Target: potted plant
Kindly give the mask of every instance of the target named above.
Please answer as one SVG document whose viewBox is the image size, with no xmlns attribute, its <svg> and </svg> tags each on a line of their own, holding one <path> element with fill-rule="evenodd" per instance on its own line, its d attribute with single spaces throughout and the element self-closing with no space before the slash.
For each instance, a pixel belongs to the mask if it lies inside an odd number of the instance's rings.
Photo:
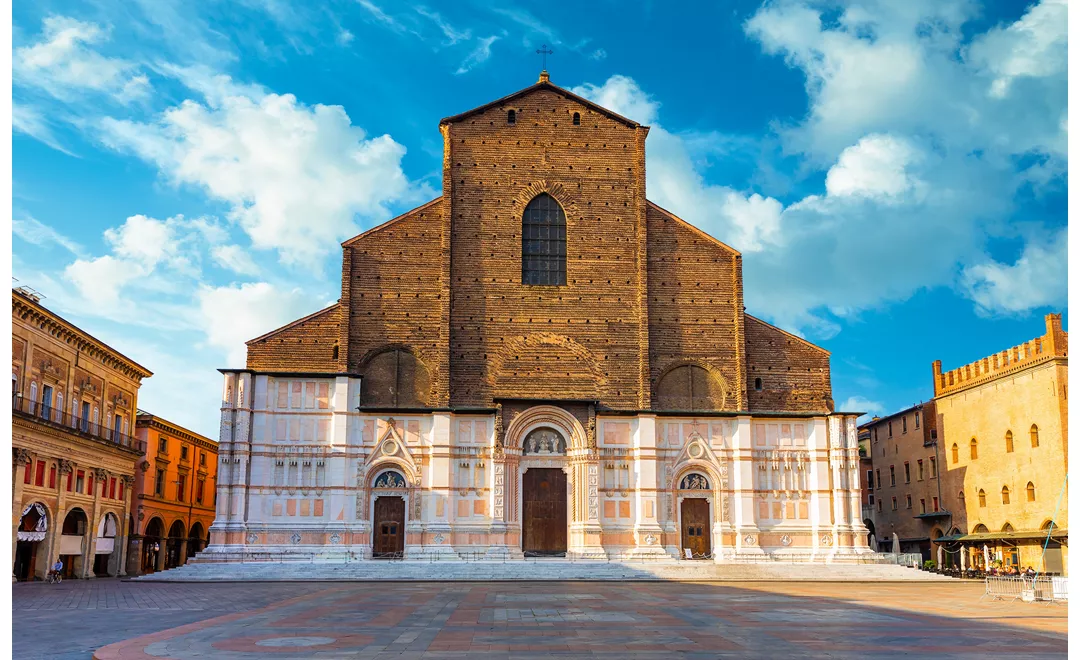
<svg viewBox="0 0 1080 660">
<path fill-rule="evenodd" d="M 926 560 L 923 564 L 923 569 L 927 571 L 934 571 L 937 565 L 935 560 Z"/>
</svg>

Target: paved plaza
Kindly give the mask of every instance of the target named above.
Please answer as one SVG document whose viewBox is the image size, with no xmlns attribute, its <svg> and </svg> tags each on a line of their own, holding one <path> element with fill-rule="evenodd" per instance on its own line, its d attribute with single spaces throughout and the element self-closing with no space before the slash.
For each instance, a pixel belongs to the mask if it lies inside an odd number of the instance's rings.
<svg viewBox="0 0 1080 660">
<path fill-rule="evenodd" d="M 618 658 L 897 658 L 901 657 L 980 658 L 991 656 L 1058 659 L 1066 656 L 1067 607 L 1058 605 L 981 601 L 982 585 L 976 582 L 920 583 L 854 582 L 836 583 L 632 583 L 592 582 L 409 583 L 157 583 L 98 580 L 13 585 L 13 655 L 17 658 L 270 658 Z"/>
</svg>

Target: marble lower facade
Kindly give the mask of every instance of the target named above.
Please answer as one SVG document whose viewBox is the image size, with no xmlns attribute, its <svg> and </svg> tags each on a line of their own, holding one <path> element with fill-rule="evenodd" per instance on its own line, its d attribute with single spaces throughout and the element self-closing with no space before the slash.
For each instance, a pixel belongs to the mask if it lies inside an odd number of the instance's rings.
<svg viewBox="0 0 1080 660">
<path fill-rule="evenodd" d="M 217 511 L 208 546 L 198 561 L 230 561 L 296 557 L 520 559 L 530 555 L 594 559 L 700 559 L 724 562 L 783 560 L 817 562 L 855 561 L 871 553 L 860 514 L 855 416 L 843 414 L 761 417 L 749 415 L 621 414 L 598 412 L 590 405 L 555 402 L 498 405 L 491 411 L 376 411 L 349 409 L 348 402 L 357 400 L 358 378 L 286 378 L 227 371 L 219 451 Z"/>
</svg>

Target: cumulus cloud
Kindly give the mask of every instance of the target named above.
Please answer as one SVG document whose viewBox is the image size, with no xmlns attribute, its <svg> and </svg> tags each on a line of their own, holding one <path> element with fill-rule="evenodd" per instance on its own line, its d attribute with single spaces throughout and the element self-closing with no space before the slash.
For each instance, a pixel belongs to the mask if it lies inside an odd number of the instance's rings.
<svg viewBox="0 0 1080 660">
<path fill-rule="evenodd" d="M 211 253 L 216 263 L 220 266 L 238 274 L 255 276 L 259 274 L 259 268 L 245 249 L 235 244 L 215 246 L 211 249 Z"/>
<path fill-rule="evenodd" d="M 1013 81 L 1021 77 L 1036 78 L 1050 78 L 1063 76 L 1066 70 L 1067 54 L 1067 0 L 1044 0 L 1030 8 L 1020 20 L 1007 26 L 999 26 L 976 38 L 968 50 L 968 60 L 983 68 L 991 79 L 988 91 L 990 96 L 1000 99 L 1009 96 Z"/>
<path fill-rule="evenodd" d="M 215 287 L 202 286 L 197 294 L 198 309 L 209 345 L 225 350 L 229 365 L 238 367 L 245 365 L 246 355 L 245 342 L 315 311 L 324 306 L 321 302 L 313 300 L 299 289 L 283 289 L 266 282 Z"/>
<path fill-rule="evenodd" d="M 907 168 L 920 157 L 919 150 L 906 140 L 887 135 L 874 134 L 863 138 L 855 145 L 846 149 L 841 153 L 837 162 L 828 172 L 825 183 L 827 194 L 836 197 L 852 196 L 869 198 L 889 202 L 899 202 L 905 194 L 924 189 L 926 184 L 911 176 Z"/>
<path fill-rule="evenodd" d="M 126 103 L 145 98 L 149 91 L 149 79 L 139 72 L 137 65 L 122 59 L 104 56 L 90 47 L 108 40 L 107 31 L 95 23 L 81 21 L 68 17 L 52 15 L 44 18 L 40 41 L 14 49 L 12 71 L 14 82 L 19 85 L 39 88 L 61 100 L 74 100 L 79 92 L 93 91 L 109 95 L 119 102 Z"/>
<path fill-rule="evenodd" d="M 370 138 L 362 128 L 353 125 L 341 106 L 305 105 L 289 94 L 280 95 L 233 83 L 228 77 L 186 70 L 184 80 L 204 94 L 205 102 L 188 100 L 163 112 L 153 123 L 109 118 L 100 121 L 101 139 L 107 146 L 132 152 L 157 166 L 173 183 L 195 185 L 211 198 L 230 205 L 228 217 L 247 233 L 256 249 L 277 249 L 283 263 L 314 266 L 344 238 L 357 233 L 356 215 L 371 221 L 387 218 L 389 203 L 418 200 L 432 192 L 409 181 L 400 165 L 406 149 L 387 135 Z"/>
<path fill-rule="evenodd" d="M 980 313 L 987 315 L 999 312 L 1016 313 L 1044 306 L 1061 305 L 1066 298 L 1068 262 L 1067 245 L 1067 230 L 1063 229 L 1055 235 L 1044 241 L 1037 238 L 1026 245 L 1020 257 L 1013 264 L 1005 264 L 992 260 L 970 266 L 964 269 L 962 280 L 968 294 L 975 302 Z"/>
</svg>

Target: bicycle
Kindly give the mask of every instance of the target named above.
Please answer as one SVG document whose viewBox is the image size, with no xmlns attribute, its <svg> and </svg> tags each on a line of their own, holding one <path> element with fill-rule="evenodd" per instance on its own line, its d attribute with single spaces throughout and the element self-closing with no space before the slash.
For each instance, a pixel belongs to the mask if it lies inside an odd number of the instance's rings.
<svg viewBox="0 0 1080 660">
<path fill-rule="evenodd" d="M 55 571 L 50 571 L 47 576 L 47 581 L 51 584 L 61 584 L 63 577 L 59 572 Z"/>
</svg>

